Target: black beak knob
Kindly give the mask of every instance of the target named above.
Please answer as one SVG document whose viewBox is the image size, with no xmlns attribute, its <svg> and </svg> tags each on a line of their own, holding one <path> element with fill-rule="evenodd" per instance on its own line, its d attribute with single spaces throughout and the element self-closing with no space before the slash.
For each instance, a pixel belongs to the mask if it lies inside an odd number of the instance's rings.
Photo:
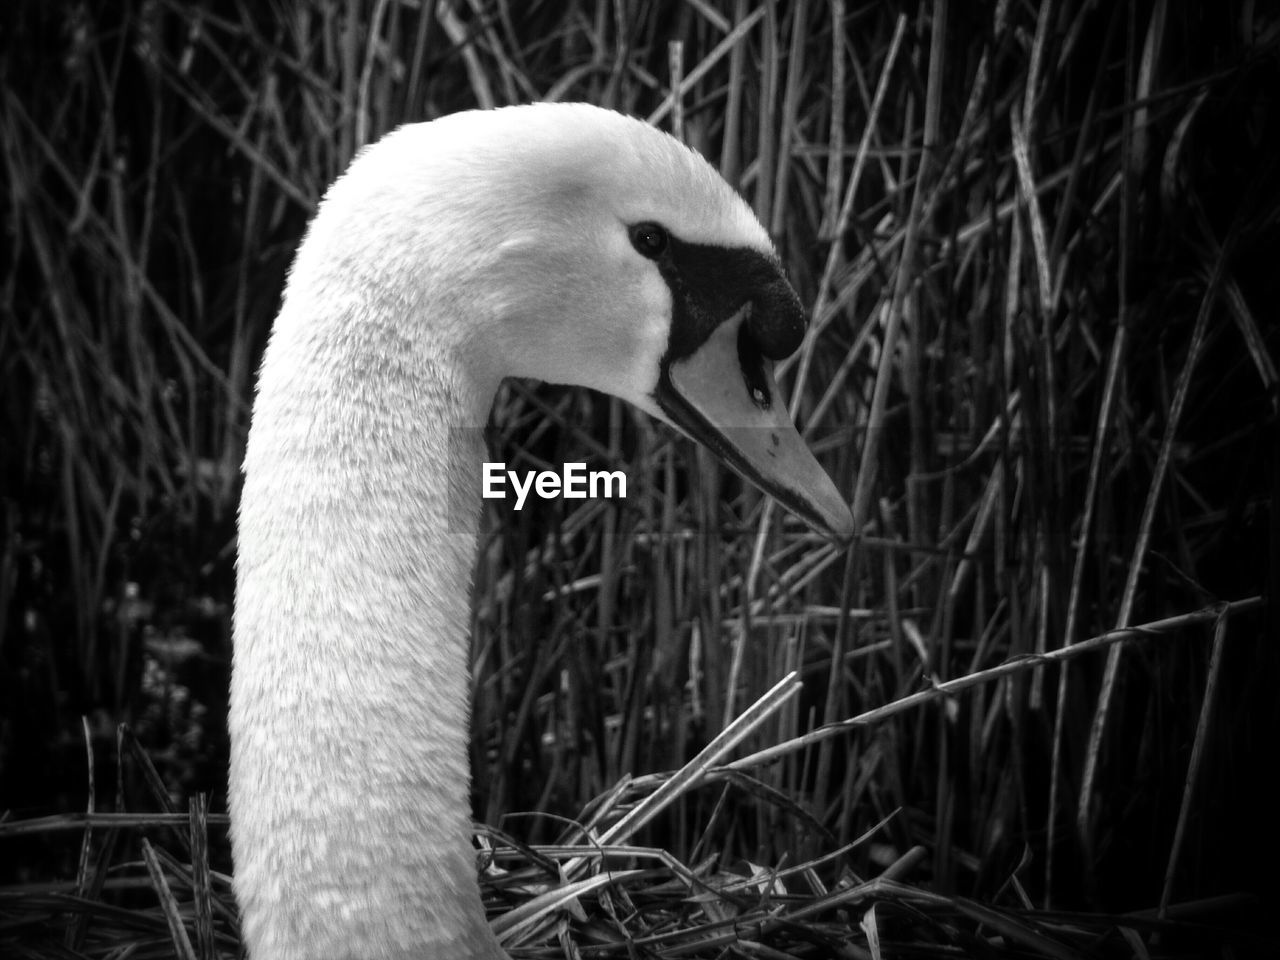
<svg viewBox="0 0 1280 960">
<path fill-rule="evenodd" d="M 773 278 L 753 299 L 746 322 L 747 329 L 761 355 L 772 361 L 779 361 L 793 354 L 802 343 L 807 325 L 807 318 L 796 293 L 784 278 Z"/>
</svg>

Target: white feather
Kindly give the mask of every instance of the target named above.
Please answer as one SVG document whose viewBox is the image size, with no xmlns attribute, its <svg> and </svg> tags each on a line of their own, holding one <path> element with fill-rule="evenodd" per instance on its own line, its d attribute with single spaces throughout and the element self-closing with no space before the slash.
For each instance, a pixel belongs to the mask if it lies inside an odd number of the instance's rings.
<svg viewBox="0 0 1280 960">
<path fill-rule="evenodd" d="M 480 908 L 470 834 L 467 751 L 469 578 L 477 519 L 479 434 L 502 376 L 519 375 L 602 388 L 648 410 L 671 320 L 670 293 L 653 266 L 630 247 L 625 226 L 643 220 L 658 220 L 689 241 L 772 249 L 748 207 L 699 156 L 641 122 L 585 105 L 542 105 L 469 113 L 399 129 L 361 154 L 329 191 L 299 251 L 262 366 L 246 459 L 241 515 L 230 722 L 232 753 L 230 797 L 237 889 L 251 960 L 503 957 Z"/>
</svg>

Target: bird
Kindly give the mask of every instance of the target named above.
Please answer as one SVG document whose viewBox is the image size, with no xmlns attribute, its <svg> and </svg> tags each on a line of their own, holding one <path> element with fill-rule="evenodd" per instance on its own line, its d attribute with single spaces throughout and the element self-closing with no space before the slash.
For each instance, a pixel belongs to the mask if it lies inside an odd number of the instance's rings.
<svg viewBox="0 0 1280 960">
<path fill-rule="evenodd" d="M 847 503 L 800 438 L 773 377 L 774 364 L 800 348 L 809 320 L 767 233 L 742 197 L 696 151 L 639 119 L 591 104 L 539 103 L 457 113 L 400 127 L 361 151 L 326 192 L 296 253 L 260 367 L 244 459 L 233 623 L 228 800 L 236 893 L 249 960 L 391 960 L 395 958 L 506 959 L 487 922 L 479 892 L 469 806 L 468 721 L 470 572 L 477 547 L 483 434 L 495 393 L 506 376 L 593 388 L 621 399 L 684 433 L 833 540 L 850 541 L 854 522 Z"/>
</svg>

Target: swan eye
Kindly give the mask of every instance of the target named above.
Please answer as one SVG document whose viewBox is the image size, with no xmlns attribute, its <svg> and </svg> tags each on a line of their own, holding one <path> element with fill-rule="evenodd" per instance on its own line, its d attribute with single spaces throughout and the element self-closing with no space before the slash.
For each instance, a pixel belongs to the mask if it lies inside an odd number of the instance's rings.
<svg viewBox="0 0 1280 960">
<path fill-rule="evenodd" d="M 643 256 L 650 259 L 657 259 L 666 249 L 668 245 L 668 234 L 660 225 L 650 222 L 643 222 L 630 228 L 630 239 L 635 249 Z"/>
</svg>

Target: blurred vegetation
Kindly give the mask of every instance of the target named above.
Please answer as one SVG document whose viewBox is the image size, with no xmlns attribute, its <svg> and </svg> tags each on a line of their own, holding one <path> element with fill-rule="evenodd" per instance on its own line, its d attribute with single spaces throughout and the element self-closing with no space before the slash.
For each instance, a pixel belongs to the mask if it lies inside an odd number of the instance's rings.
<svg viewBox="0 0 1280 960">
<path fill-rule="evenodd" d="M 780 371 L 798 423 L 853 505 L 863 539 L 838 552 L 684 442 L 613 400 L 583 391 L 511 382 L 497 398 L 492 436 L 495 458 L 526 466 L 580 459 L 627 471 L 628 501 L 558 501 L 516 514 L 490 504 L 476 571 L 474 761 L 477 817 L 531 842 L 559 836 L 562 822 L 518 810 L 572 816 L 627 775 L 675 769 L 789 670 L 799 670 L 805 691 L 745 742 L 748 753 L 1002 662 L 1227 601 L 1272 594 L 1280 540 L 1276 365 L 1280 232 L 1280 17 L 1253 2 L 761 2 L 565 3 L 462 0 L 18 2 L 0 11 L 0 206 L 4 220 L 0 297 L 0 809 L 22 815 L 86 809 L 85 740 L 91 745 L 99 810 L 115 792 L 115 723 L 130 723 L 175 802 L 203 791 L 223 810 L 235 505 L 254 376 L 291 256 L 321 193 L 360 147 L 397 125 L 465 109 L 540 99 L 588 101 L 650 118 L 707 154 L 757 210 L 813 314 L 810 340 Z M 997 903 L 1122 912 L 1240 892 L 1274 898 L 1279 797 L 1257 772 L 1274 767 L 1280 720 L 1274 614 L 1251 609 L 1030 670 L 790 749 L 753 773 L 795 811 L 729 781 L 684 795 L 645 835 L 682 858 L 714 852 L 759 863 L 807 861 L 886 823 L 836 865 L 870 877 L 920 844 L 906 882 Z M 74 844 L 11 842 L 2 879 L 28 884 L 76 873 Z"/>
</svg>

